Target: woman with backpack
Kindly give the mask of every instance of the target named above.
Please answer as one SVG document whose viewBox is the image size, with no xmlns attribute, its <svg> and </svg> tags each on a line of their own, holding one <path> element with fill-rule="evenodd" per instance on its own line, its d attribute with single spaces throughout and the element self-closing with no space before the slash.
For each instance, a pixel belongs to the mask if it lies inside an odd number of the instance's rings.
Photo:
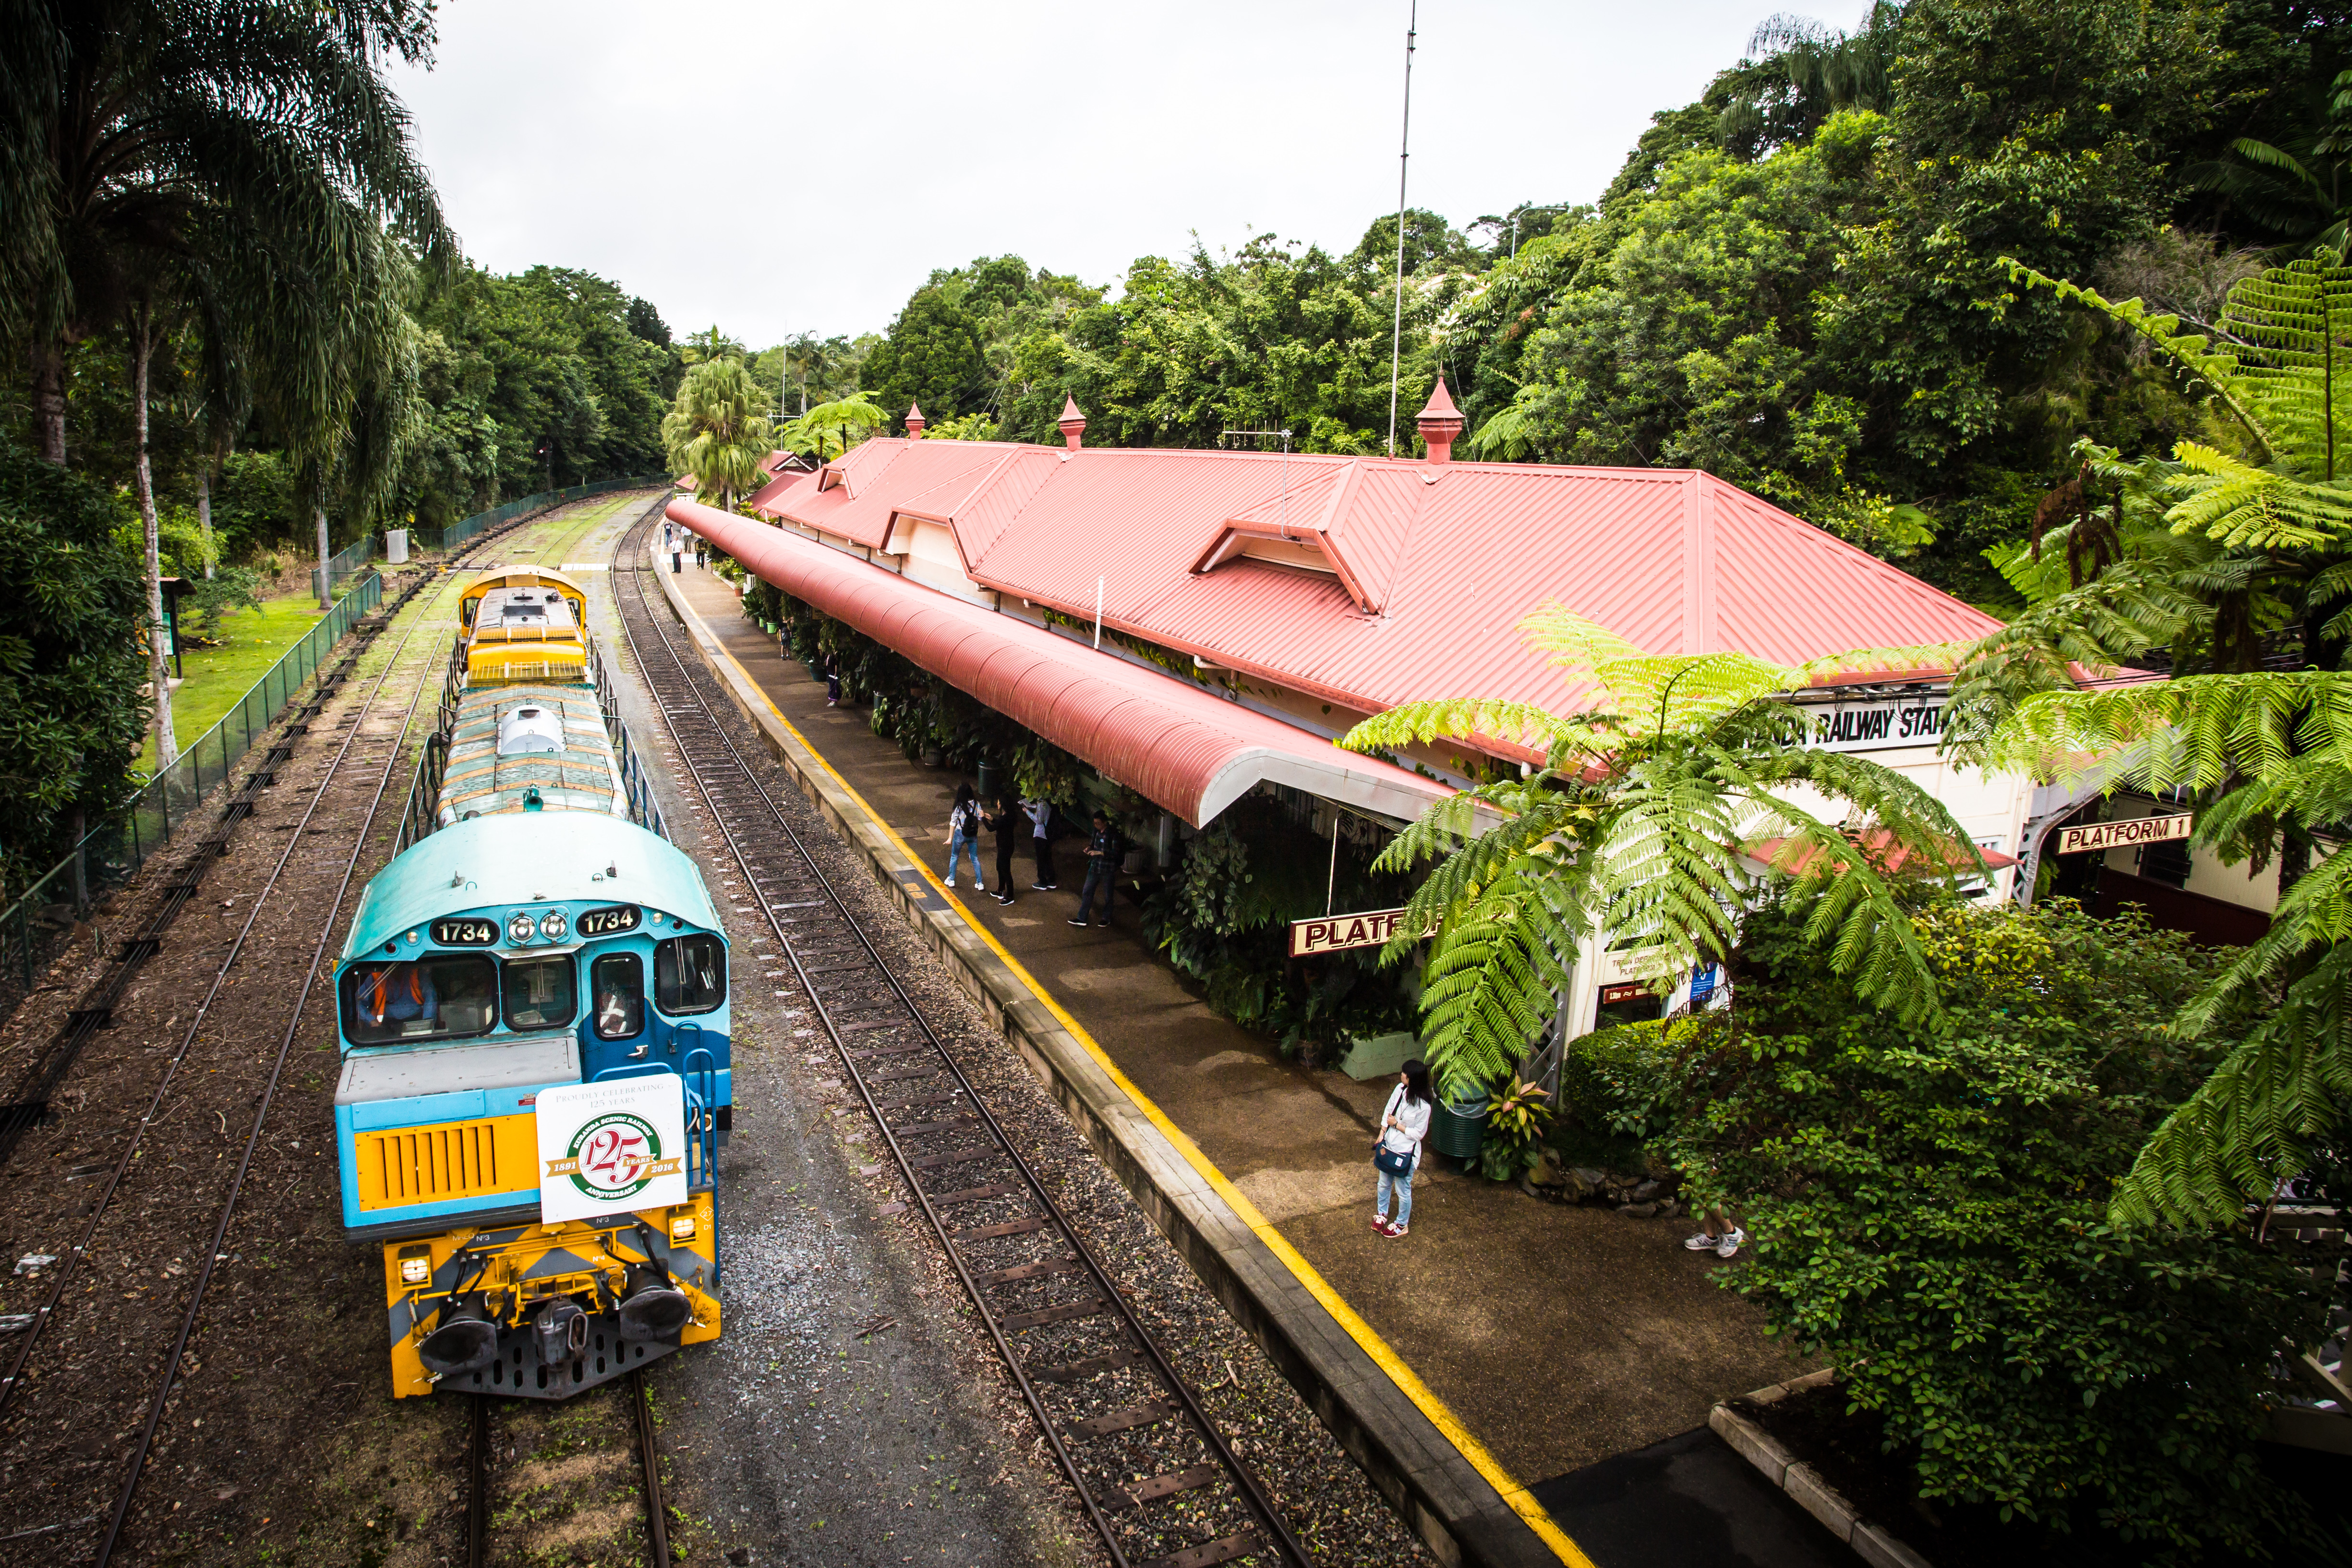
<svg viewBox="0 0 2352 1568">
<path fill-rule="evenodd" d="M 946 887 L 957 887 L 956 869 L 959 852 L 970 862 L 973 890 L 985 892 L 977 855 L 976 842 L 982 816 L 970 784 L 960 784 L 950 814 L 949 866 Z"/>
<path fill-rule="evenodd" d="M 1412 1202 L 1412 1182 L 1423 1142 L 1428 1131 L 1433 1108 L 1428 1068 L 1420 1060 L 1407 1061 L 1383 1110 L 1380 1134 L 1375 1143 L 1374 1163 L 1379 1171 L 1373 1228 L 1386 1236 L 1399 1238 L 1408 1233 Z M 1396 1217 L 1392 1225 L 1387 1216 L 1392 1189 L 1396 1195 Z"/>
</svg>

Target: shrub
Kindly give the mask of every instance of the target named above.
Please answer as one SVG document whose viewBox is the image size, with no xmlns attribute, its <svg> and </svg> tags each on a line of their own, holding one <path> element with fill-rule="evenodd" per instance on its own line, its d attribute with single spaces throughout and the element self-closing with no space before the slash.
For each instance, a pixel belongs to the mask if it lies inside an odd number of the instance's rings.
<svg viewBox="0 0 2352 1568">
<path fill-rule="evenodd" d="M 1853 1404 L 1881 1415 L 1889 1443 L 1910 1458 L 1922 1497 L 1982 1503 L 2059 1529 L 2094 1516 L 2126 1539 L 2191 1555 L 2209 1549 L 2264 1560 L 2307 1543 L 2307 1514 L 2260 1474 L 2254 1455 L 2268 1364 L 2282 1344 L 2313 1342 L 2323 1321 L 2315 1285 L 2242 1230 L 2112 1229 L 2105 1221 L 2108 1194 L 2150 1131 L 2200 1081 L 2221 1045 L 2174 1037 L 2166 1026 L 2221 958 L 2135 918 L 2101 922 L 2063 903 L 2033 910 L 1942 909 L 1917 915 L 1914 925 L 1941 979 L 1948 1016 L 1937 1027 L 1907 1028 L 1859 1001 L 1777 910 L 1752 916 L 1742 942 L 1734 1026 L 1692 1039 L 1678 1066 L 1684 1115 L 1670 1143 L 1698 1203 L 1722 1201 L 1747 1216 L 1752 1261 L 1725 1276 L 1808 1352 L 1835 1361 Z"/>
<path fill-rule="evenodd" d="M 1677 1091 L 1673 1063 L 1677 1042 L 1696 1029 L 1713 1026 L 1708 1020 L 1675 1020 L 1672 1039 L 1665 1021 L 1648 1021 L 1601 1029 L 1570 1040 L 1563 1051 L 1560 1082 L 1560 1110 L 1589 1134 L 1624 1137 L 1644 1145 L 1664 1135 L 1673 1124 Z"/>
</svg>

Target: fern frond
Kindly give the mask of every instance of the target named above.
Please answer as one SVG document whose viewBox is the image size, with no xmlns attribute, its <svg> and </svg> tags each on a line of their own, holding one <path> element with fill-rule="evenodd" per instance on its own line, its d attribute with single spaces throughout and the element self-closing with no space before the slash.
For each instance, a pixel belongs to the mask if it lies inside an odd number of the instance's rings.
<svg viewBox="0 0 2352 1568">
<path fill-rule="evenodd" d="M 1463 740 L 1484 737 L 1549 752 L 1564 720 L 1538 705 L 1496 699 L 1464 698 L 1414 701 L 1402 704 L 1359 722 L 1335 742 L 1347 750 L 1367 752 L 1424 743 L 1440 737 Z M 1572 730 L 1583 727 L 1570 720 L 1565 726 Z"/>
</svg>

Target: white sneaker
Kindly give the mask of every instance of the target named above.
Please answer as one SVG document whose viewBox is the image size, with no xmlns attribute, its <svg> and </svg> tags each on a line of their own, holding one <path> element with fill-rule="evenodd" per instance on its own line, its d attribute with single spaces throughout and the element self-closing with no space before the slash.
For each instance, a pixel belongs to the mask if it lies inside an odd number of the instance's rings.
<svg viewBox="0 0 2352 1568">
<path fill-rule="evenodd" d="M 956 879 L 952 875 L 945 879 L 945 886 L 951 889 L 956 887 L 957 883 Z"/>
<path fill-rule="evenodd" d="M 1729 1258 L 1736 1255 L 1748 1239 L 1744 1231 L 1735 1226 L 1715 1247 L 1717 1257 L 1724 1258 Z"/>
<path fill-rule="evenodd" d="M 985 885 L 976 879 L 972 887 L 976 892 L 981 892 L 984 893 L 986 891 Z"/>
<path fill-rule="evenodd" d="M 1704 1230 L 1685 1239 L 1685 1249 L 1695 1251 L 1711 1250 L 1718 1247 L 1722 1239 Z"/>
</svg>

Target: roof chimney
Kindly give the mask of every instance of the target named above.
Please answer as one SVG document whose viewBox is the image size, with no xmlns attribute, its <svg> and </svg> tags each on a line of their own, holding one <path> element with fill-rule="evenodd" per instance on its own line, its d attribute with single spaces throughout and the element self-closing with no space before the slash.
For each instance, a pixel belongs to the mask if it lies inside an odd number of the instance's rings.
<svg viewBox="0 0 2352 1568">
<path fill-rule="evenodd" d="M 905 420 L 907 437 L 910 439 L 920 439 L 927 422 L 918 403 L 912 403 Z"/>
<path fill-rule="evenodd" d="M 1450 398 L 1442 374 L 1429 402 L 1417 417 L 1419 429 L 1427 449 L 1426 460 L 1433 465 L 1449 463 L 1452 446 L 1462 431 L 1465 420 Z"/>
<path fill-rule="evenodd" d="M 1066 448 L 1078 449 L 1087 421 L 1075 402 L 1074 396 L 1066 395 L 1066 406 L 1058 421 L 1058 427 L 1065 438 Z"/>
</svg>

